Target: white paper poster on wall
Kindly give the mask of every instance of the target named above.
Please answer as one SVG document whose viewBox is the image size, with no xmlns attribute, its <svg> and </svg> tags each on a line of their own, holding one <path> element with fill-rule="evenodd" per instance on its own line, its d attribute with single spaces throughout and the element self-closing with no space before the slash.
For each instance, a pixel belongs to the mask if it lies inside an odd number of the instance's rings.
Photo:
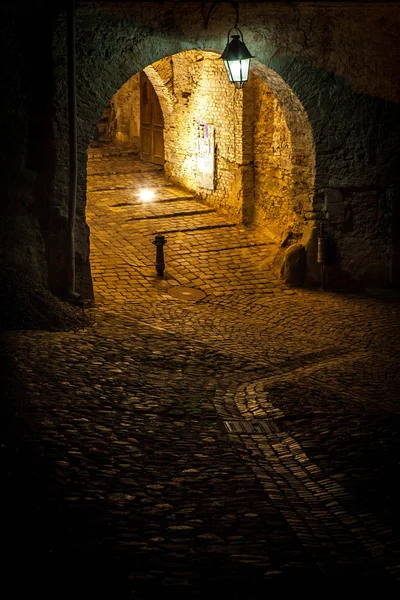
<svg viewBox="0 0 400 600">
<path fill-rule="evenodd" d="M 215 127 L 202 122 L 197 123 L 197 172 L 196 183 L 198 187 L 210 190 L 214 190 L 214 141 Z"/>
</svg>

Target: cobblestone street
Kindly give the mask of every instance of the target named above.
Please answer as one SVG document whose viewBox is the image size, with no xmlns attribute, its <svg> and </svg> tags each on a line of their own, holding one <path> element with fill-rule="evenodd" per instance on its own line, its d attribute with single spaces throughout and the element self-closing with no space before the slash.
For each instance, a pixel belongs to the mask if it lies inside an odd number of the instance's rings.
<svg viewBox="0 0 400 600">
<path fill-rule="evenodd" d="M 312 289 L 290 289 L 281 283 L 272 265 L 277 247 L 254 231 L 238 227 L 188 193 L 166 181 L 161 168 L 93 147 L 89 156 L 87 217 L 91 230 L 91 262 L 95 293 L 94 326 L 78 332 L 19 331 L 5 333 L 2 351 L 6 375 L 5 492 L 5 512 L 10 517 L 4 547 L 9 559 L 7 567 L 16 599 L 26 590 L 39 597 L 110 598 L 205 597 L 220 589 L 222 598 L 255 599 L 272 590 L 317 584 L 320 592 L 351 581 L 361 590 L 378 584 L 380 590 L 396 589 L 400 581 L 399 454 L 400 408 L 400 303 L 390 292 L 335 293 Z M 166 277 L 155 276 L 154 234 L 165 234 Z M 141 188 L 155 189 L 155 200 L 144 204 L 137 195 Z M 193 297 L 185 288 L 198 290 Z"/>
</svg>

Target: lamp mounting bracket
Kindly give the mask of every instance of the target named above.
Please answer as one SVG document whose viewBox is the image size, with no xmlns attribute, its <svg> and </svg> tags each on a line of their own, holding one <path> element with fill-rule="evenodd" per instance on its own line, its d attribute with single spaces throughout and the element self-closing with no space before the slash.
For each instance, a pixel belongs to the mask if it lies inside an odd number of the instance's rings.
<svg viewBox="0 0 400 600">
<path fill-rule="evenodd" d="M 243 35 L 240 29 L 235 25 L 235 26 L 231 28 L 228 32 L 227 36 L 228 40 L 228 44 L 229 42 L 229 38 L 232 30 L 238 32 L 239 36 L 242 40 L 243 42 Z"/>
<path fill-rule="evenodd" d="M 204 26 L 207 31 L 210 19 L 212 13 L 218 4 L 227 3 L 229 4 L 234 8 L 236 15 L 235 25 L 234 25 L 233 29 L 237 29 L 237 27 L 239 19 L 239 5 L 238 1 L 230 0 L 215 0 L 210 7 L 207 13 L 204 18 Z"/>
</svg>

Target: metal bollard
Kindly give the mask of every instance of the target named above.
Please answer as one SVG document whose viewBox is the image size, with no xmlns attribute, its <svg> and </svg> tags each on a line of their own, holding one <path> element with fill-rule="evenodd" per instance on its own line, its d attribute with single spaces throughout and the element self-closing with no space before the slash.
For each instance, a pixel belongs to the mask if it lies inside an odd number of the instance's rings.
<svg viewBox="0 0 400 600">
<path fill-rule="evenodd" d="M 156 245 L 156 261 L 155 265 L 156 267 L 156 271 L 159 276 L 163 276 L 165 267 L 163 246 L 168 242 L 163 235 L 159 234 L 154 236 L 155 238 L 152 243 Z"/>
<path fill-rule="evenodd" d="M 317 260 L 318 264 L 326 265 L 328 261 L 328 239 L 325 233 L 324 229 L 324 225 L 322 222 L 320 225 L 318 237 L 318 243 Z"/>
<path fill-rule="evenodd" d="M 326 266 L 328 262 L 329 244 L 328 238 L 325 233 L 324 228 L 324 224 L 321 222 L 320 226 L 318 238 L 317 259 L 318 264 L 320 264 L 321 268 L 321 287 L 324 291 L 326 287 Z"/>
</svg>

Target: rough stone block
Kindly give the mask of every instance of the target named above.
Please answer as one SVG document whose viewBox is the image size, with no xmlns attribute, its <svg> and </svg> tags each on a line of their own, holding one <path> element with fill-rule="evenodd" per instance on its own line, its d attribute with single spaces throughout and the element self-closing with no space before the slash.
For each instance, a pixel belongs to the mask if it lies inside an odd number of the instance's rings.
<svg viewBox="0 0 400 600">
<path fill-rule="evenodd" d="M 335 188 L 330 188 L 325 190 L 324 195 L 324 209 L 330 218 L 332 218 L 335 220 L 340 220 L 344 219 L 346 207 L 343 197 L 342 190 Z"/>
<path fill-rule="evenodd" d="M 345 209 L 346 207 L 345 202 L 336 202 L 328 205 L 327 210 L 329 217 L 343 219 L 345 214 Z"/>
<path fill-rule="evenodd" d="M 294 244 L 288 248 L 284 256 L 281 272 L 281 277 L 286 284 L 297 287 L 303 286 L 306 274 L 306 252 L 304 246 L 301 244 Z"/>
<path fill-rule="evenodd" d="M 343 196 L 341 190 L 336 188 L 329 188 L 325 190 L 325 204 L 326 208 L 330 207 L 330 205 L 343 202 Z"/>
</svg>

